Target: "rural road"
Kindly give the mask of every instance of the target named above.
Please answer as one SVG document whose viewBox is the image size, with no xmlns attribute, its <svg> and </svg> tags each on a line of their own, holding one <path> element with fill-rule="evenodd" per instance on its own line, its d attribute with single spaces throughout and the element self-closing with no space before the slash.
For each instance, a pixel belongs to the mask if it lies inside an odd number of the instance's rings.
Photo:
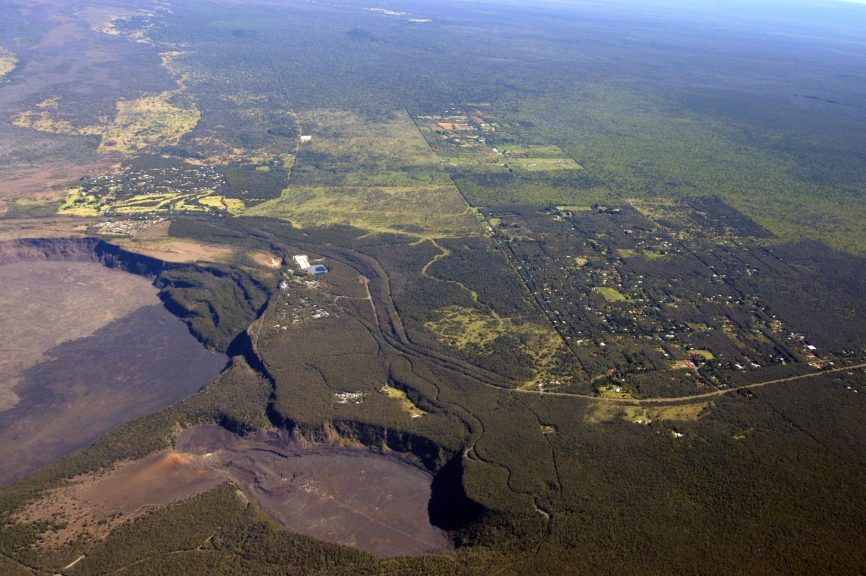
<svg viewBox="0 0 866 576">
<path fill-rule="evenodd" d="M 546 392 L 538 390 L 512 389 L 513 392 L 539 395 L 578 398 L 583 398 L 595 401 L 628 405 L 661 404 L 687 402 L 721 396 L 741 390 L 753 389 L 773 384 L 789 382 L 829 374 L 866 368 L 866 363 L 862 363 L 838 368 L 783 378 L 764 381 L 756 383 L 687 396 L 668 398 L 627 399 L 621 398 L 605 398 L 594 396 L 552 392 Z"/>
</svg>

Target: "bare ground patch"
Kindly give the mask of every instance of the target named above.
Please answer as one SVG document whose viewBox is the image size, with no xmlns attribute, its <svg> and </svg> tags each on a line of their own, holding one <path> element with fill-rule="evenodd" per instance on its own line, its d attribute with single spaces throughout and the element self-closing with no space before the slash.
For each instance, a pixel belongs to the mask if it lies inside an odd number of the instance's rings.
<svg viewBox="0 0 866 576">
<path fill-rule="evenodd" d="M 171 221 L 163 220 L 157 223 L 143 228 L 135 233 L 132 238 L 112 240 L 126 250 L 170 262 L 182 263 L 205 262 L 225 262 L 231 260 L 237 251 L 230 247 L 191 240 L 171 238 L 168 234 Z"/>
<path fill-rule="evenodd" d="M 654 421 L 667 422 L 693 422 L 708 414 L 712 407 L 711 402 L 673 403 L 669 405 L 625 405 L 612 403 L 594 402 L 587 406 L 588 411 L 584 418 L 587 423 L 596 424 L 613 421 L 619 418 L 638 424 L 649 424 Z"/>
<path fill-rule="evenodd" d="M 77 538 L 102 539 L 118 526 L 152 509 L 199 494 L 223 482 L 225 478 L 220 472 L 209 467 L 201 456 L 173 451 L 164 451 L 139 460 L 124 462 L 105 472 L 76 477 L 67 486 L 51 491 L 40 499 L 29 504 L 15 515 L 16 520 L 23 523 L 49 523 L 57 528 L 44 534 L 42 546 L 54 549 Z"/>
<path fill-rule="evenodd" d="M 185 240 L 139 241 L 134 240 L 120 240 L 115 242 L 126 250 L 170 262 L 182 263 L 205 262 L 225 262 L 231 259 L 235 252 L 233 248 L 217 245 Z"/>
</svg>

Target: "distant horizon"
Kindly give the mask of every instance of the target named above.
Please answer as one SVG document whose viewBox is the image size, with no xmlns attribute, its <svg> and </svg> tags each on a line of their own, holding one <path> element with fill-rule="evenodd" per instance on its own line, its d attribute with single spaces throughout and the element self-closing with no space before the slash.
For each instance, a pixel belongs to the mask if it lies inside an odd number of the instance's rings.
<svg viewBox="0 0 866 576">
<path fill-rule="evenodd" d="M 700 10 L 721 8 L 727 5 L 739 7 L 749 5 L 757 9 L 770 7 L 783 6 L 787 8 L 816 8 L 836 6 L 848 4 L 866 5 L 866 0 L 711 0 L 698 4 L 691 3 L 684 0 L 545 0 L 529 2 L 522 0 L 457 0 L 463 2 L 479 2 L 495 4 L 509 4 L 529 7 L 535 5 L 544 4 L 564 6 L 575 6 L 597 4 L 617 4 L 637 7 L 682 5 L 682 7 Z"/>
</svg>

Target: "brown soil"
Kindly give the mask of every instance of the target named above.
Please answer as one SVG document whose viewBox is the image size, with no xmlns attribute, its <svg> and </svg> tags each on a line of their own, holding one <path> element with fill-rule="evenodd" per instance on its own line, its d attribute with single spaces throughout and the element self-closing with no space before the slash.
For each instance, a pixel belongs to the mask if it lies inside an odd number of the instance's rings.
<svg viewBox="0 0 866 576">
<path fill-rule="evenodd" d="M 282 256 L 273 253 L 261 251 L 255 251 L 248 254 L 250 259 L 264 268 L 269 269 L 279 269 L 282 265 Z"/>
<path fill-rule="evenodd" d="M 234 248 L 184 240 L 147 241 L 131 240 L 115 240 L 112 242 L 129 251 L 153 257 L 164 261 L 180 263 L 209 262 L 225 262 L 230 260 L 235 252 Z"/>
<path fill-rule="evenodd" d="M 25 523 L 50 522 L 63 527 L 48 534 L 43 543 L 47 547 L 57 547 L 76 538 L 87 536 L 96 539 L 104 538 L 116 527 L 150 510 L 204 492 L 226 480 L 221 473 L 206 466 L 198 456 L 170 451 L 164 451 L 134 462 L 126 462 L 103 474 L 78 476 L 69 485 L 51 492 L 41 499 L 27 506 L 15 516 L 17 520 Z"/>
<path fill-rule="evenodd" d="M 116 239 L 112 241 L 126 250 L 170 262 L 184 263 L 203 262 L 227 262 L 235 255 L 235 249 L 230 247 L 183 239 L 176 239 L 169 236 L 170 221 L 166 220 L 145 228 L 130 239 Z"/>
</svg>

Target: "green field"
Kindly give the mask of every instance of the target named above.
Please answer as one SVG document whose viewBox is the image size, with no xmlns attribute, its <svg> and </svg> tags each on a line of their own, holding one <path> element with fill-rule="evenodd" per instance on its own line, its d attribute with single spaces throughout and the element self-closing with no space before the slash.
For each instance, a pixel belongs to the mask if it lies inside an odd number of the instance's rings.
<svg viewBox="0 0 866 576">
<path fill-rule="evenodd" d="M 299 121 L 302 130 L 309 133 L 312 139 L 300 145 L 288 185 L 280 198 L 259 205 L 245 212 L 249 215 L 278 217 L 300 226 L 348 225 L 378 233 L 397 233 L 423 237 L 448 236 L 477 233 L 479 229 L 477 220 L 406 113 L 397 113 L 384 121 L 371 121 L 351 113 L 323 110 L 301 115 Z"/>
<path fill-rule="evenodd" d="M 624 295 L 620 292 L 614 288 L 608 287 L 596 287 L 595 291 L 602 295 L 607 302 L 615 303 L 618 302 L 629 302 L 630 300 Z"/>
</svg>

